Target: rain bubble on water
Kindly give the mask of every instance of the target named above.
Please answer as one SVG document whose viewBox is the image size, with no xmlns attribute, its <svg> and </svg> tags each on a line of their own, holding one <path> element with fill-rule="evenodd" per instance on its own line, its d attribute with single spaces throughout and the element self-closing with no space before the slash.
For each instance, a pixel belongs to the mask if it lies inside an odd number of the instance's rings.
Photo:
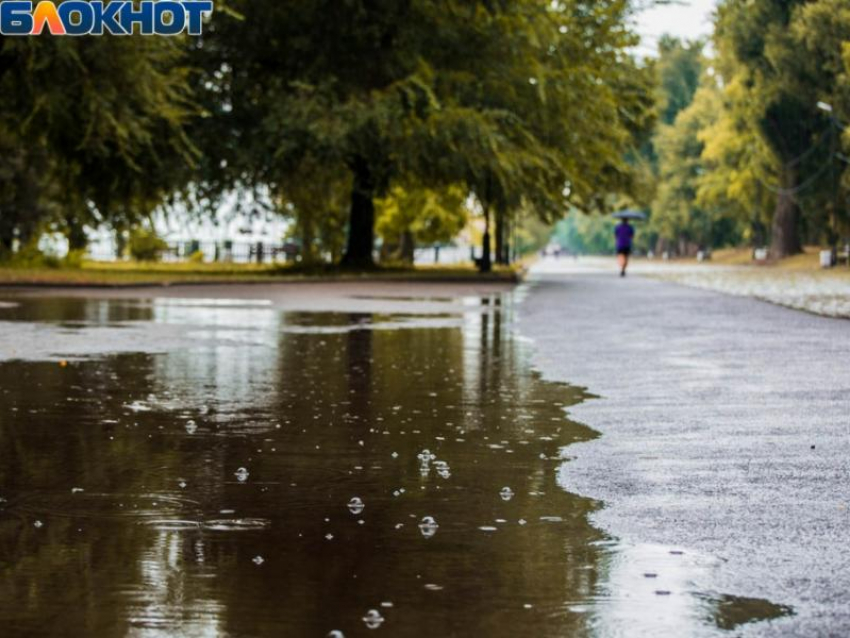
<svg viewBox="0 0 850 638">
<path fill-rule="evenodd" d="M 360 497 L 354 497 L 348 502 L 347 506 L 350 512 L 354 515 L 359 515 L 365 509 L 365 505 Z"/>
<path fill-rule="evenodd" d="M 83 488 L 75 487 L 74 486 L 71 490 L 71 493 L 74 494 L 83 492 L 84 490 Z"/>
<path fill-rule="evenodd" d="M 248 470 L 244 467 L 240 467 L 234 474 L 236 478 L 239 482 L 244 482 L 248 480 L 249 474 Z"/>
<path fill-rule="evenodd" d="M 332 631 L 328 633 L 327 638 L 345 638 L 345 637 L 342 631 L 336 630 L 332 630 Z"/>
<path fill-rule="evenodd" d="M 33 523 L 34 527 L 39 528 L 43 527 L 43 522 L 39 520 L 37 520 Z"/>
<path fill-rule="evenodd" d="M 451 475 L 450 468 L 447 462 L 439 460 L 434 462 L 435 467 L 439 476 L 444 479 L 448 479 Z"/>
<path fill-rule="evenodd" d="M 509 501 L 513 498 L 514 494 L 513 490 L 509 487 L 504 487 L 500 492 L 500 497 L 505 501 Z"/>
<path fill-rule="evenodd" d="M 430 450 L 426 448 L 416 456 L 422 464 L 425 465 L 429 464 L 432 461 L 436 459 L 436 456 L 430 452 Z"/>
<path fill-rule="evenodd" d="M 186 432 L 191 435 L 195 433 L 196 432 L 198 428 L 197 424 L 192 420 L 188 420 L 190 421 L 187 421 L 184 427 Z"/>
<path fill-rule="evenodd" d="M 255 556 L 252 560 L 253 563 L 257 565 L 262 565 L 265 561 L 264 557 L 257 555 L 259 556 Z"/>
<path fill-rule="evenodd" d="M 367 628 L 372 629 L 377 629 L 383 624 L 385 620 L 378 610 L 369 610 L 363 618 L 364 624 L 365 622 Z"/>
<path fill-rule="evenodd" d="M 428 538 L 433 537 L 436 533 L 439 526 L 433 517 L 429 516 L 425 516 L 420 522 L 419 527 L 421 533 L 423 537 Z"/>
</svg>

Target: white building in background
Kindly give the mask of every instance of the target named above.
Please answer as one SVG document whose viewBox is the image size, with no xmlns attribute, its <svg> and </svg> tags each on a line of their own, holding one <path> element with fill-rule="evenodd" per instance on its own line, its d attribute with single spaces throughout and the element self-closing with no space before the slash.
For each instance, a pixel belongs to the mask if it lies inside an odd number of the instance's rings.
<svg viewBox="0 0 850 638">
<path fill-rule="evenodd" d="M 226 195 L 212 217 L 206 211 L 202 214 L 193 214 L 187 210 L 178 208 L 168 211 L 162 210 L 153 215 L 156 232 L 171 245 L 186 247 L 196 241 L 208 262 L 216 256 L 211 248 L 216 244 L 222 245 L 226 242 L 231 242 L 235 245 L 278 245 L 283 243 L 291 223 L 275 213 L 262 201 L 258 201 L 251 192 L 237 191 Z M 89 252 L 92 258 L 98 260 L 111 260 L 116 258 L 116 245 L 114 236 L 110 229 L 104 228 L 90 233 Z"/>
<path fill-rule="evenodd" d="M 168 212 L 162 210 L 153 215 L 156 232 L 185 258 L 194 245 L 203 252 L 205 261 L 212 261 L 216 255 L 215 246 L 223 247 L 227 243 L 233 244 L 236 261 L 246 261 L 251 248 L 263 243 L 267 251 L 273 246 L 282 246 L 293 222 L 273 212 L 265 202 L 256 200 L 252 192 L 232 192 L 225 197 L 212 218 L 206 210 L 203 214 L 193 214 L 185 209 L 176 208 Z M 475 201 L 467 203 L 470 209 L 470 220 L 462 232 L 448 245 L 418 247 L 415 253 L 415 264 L 420 265 L 453 265 L 471 262 L 473 250 L 480 254 L 480 238 L 485 228 Z M 89 229 L 88 258 L 101 261 L 111 261 L 117 258 L 115 236 L 110 228 Z M 69 249 L 64 235 L 57 233 L 43 236 L 38 247 L 47 254 L 64 257 Z M 273 259 L 272 253 L 267 253 L 266 261 Z"/>
</svg>

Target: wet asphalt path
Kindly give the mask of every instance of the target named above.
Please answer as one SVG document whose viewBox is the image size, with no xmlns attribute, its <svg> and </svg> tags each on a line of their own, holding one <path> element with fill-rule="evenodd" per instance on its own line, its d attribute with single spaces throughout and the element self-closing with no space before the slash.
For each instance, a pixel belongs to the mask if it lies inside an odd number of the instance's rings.
<svg viewBox="0 0 850 638">
<path fill-rule="evenodd" d="M 637 277 L 621 279 L 611 272 L 583 269 L 573 261 L 544 261 L 534 268 L 520 319 L 520 332 L 536 341 L 535 362 L 546 378 L 584 386 L 601 397 L 570 408 L 570 416 L 603 433 L 600 438 L 568 447 L 563 454 L 574 459 L 562 470 L 561 482 L 572 491 L 604 501 L 606 506 L 591 517 L 593 523 L 625 542 L 663 544 L 720 558 L 717 566 L 699 575 L 691 585 L 696 589 L 762 598 L 793 607 L 794 616 L 739 627 L 733 635 L 794 636 L 850 636 L 850 375 L 850 321 L 824 318 L 756 301 Z"/>
</svg>

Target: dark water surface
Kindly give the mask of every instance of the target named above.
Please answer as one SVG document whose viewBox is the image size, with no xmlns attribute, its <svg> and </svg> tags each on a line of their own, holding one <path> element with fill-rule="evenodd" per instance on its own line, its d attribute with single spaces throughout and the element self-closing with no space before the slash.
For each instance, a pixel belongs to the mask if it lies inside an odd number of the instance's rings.
<svg viewBox="0 0 850 638">
<path fill-rule="evenodd" d="M 0 364 L 0 629 L 2 636 L 325 636 L 335 629 L 347 636 L 555 636 L 628 635 L 635 626 L 655 627 L 657 635 L 698 635 L 787 612 L 768 602 L 690 591 L 690 576 L 710 567 L 710 560 L 655 547 L 622 548 L 592 527 L 587 517 L 597 504 L 567 491 L 569 443 L 592 439 L 596 433 L 566 418 L 564 408 L 587 398 L 580 389 L 544 381 L 529 367 L 528 346 L 512 334 L 509 298 L 476 300 L 466 312 L 416 316 L 369 312 L 349 314 L 281 312 L 269 304 L 214 300 L 113 301 L 9 298 L 0 309 L 0 349 L 8 360 Z"/>
</svg>

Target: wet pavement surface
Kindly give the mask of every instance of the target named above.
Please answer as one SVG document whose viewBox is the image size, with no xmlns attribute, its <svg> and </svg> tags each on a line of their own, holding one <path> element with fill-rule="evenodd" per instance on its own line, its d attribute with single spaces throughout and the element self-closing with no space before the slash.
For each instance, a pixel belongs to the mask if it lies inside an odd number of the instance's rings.
<svg viewBox="0 0 850 638">
<path fill-rule="evenodd" d="M 712 636 L 770 624 L 756 621 L 790 615 L 786 601 L 705 586 L 723 566 L 715 554 L 651 539 L 624 542 L 591 523 L 603 505 L 575 487 L 572 451 L 597 439 L 598 433 L 565 415 L 592 397 L 582 388 L 543 379 L 530 364 L 534 346 L 517 333 L 514 318 L 525 289 L 356 285 L 342 286 L 195 287 L 126 292 L 0 293 L 0 625 L 3 636 L 435 636 Z"/>
<path fill-rule="evenodd" d="M 850 364 L 850 322 L 820 317 L 761 302 L 634 276 L 618 278 L 612 259 L 605 271 L 568 260 L 546 260 L 536 266 L 527 300 L 520 309 L 519 330 L 535 340 L 534 364 L 547 380 L 568 379 L 600 395 L 568 408 L 570 417 L 599 431 L 602 436 L 564 449 L 572 459 L 560 471 L 563 488 L 603 501 L 605 506 L 592 512 L 590 521 L 625 544 L 658 543 L 715 557 L 717 568 L 692 575 L 691 586 L 700 591 L 719 591 L 768 600 L 793 608 L 793 613 L 768 622 L 742 625 L 733 634 L 745 636 L 850 636 Z"/>
<path fill-rule="evenodd" d="M 629 272 L 633 275 L 639 275 L 736 296 L 749 297 L 823 316 L 850 319 L 850 270 L 842 265 L 831 269 L 791 270 L 785 268 L 753 264 L 736 266 L 694 261 L 666 261 L 659 259 L 636 259 L 629 265 Z M 582 257 L 577 260 L 573 258 L 555 259 L 537 265 L 538 271 L 567 269 L 572 272 L 611 271 L 611 259 L 603 257 Z"/>
</svg>

